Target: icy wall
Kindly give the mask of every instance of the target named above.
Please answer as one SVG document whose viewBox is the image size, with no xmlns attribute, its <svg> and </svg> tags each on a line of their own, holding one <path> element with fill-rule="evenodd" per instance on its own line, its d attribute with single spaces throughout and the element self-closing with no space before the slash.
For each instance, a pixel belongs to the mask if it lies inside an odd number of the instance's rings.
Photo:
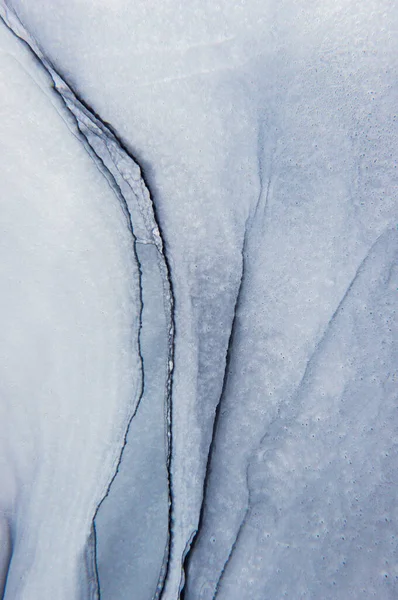
<svg viewBox="0 0 398 600">
<path fill-rule="evenodd" d="M 398 8 L 395 0 L 302 0 L 221 0 L 216 3 L 205 0 L 0 0 L 0 180 L 1 184 L 0 253 L 0 596 L 7 600 L 345 600 L 349 598 L 398 599 L 398 388 L 397 384 L 398 206 L 397 200 Z"/>
</svg>

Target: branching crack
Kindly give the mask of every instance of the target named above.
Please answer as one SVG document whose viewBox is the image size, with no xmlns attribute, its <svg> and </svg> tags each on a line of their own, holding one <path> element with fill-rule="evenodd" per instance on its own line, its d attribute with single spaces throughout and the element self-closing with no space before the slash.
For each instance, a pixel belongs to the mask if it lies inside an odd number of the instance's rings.
<svg viewBox="0 0 398 600">
<path fill-rule="evenodd" d="M 118 473 L 130 426 L 139 406 L 144 387 L 144 373 L 140 342 L 143 304 L 142 299 L 142 267 L 137 250 L 137 244 L 152 244 L 157 248 L 158 264 L 163 284 L 163 296 L 168 338 L 167 377 L 165 385 L 166 459 L 166 464 L 168 475 L 169 517 L 167 546 L 159 578 L 153 598 L 159 600 L 167 573 L 171 541 L 171 515 L 173 500 L 171 473 L 172 443 L 172 388 L 174 357 L 174 296 L 170 271 L 161 230 L 158 223 L 154 203 L 137 161 L 126 149 L 116 135 L 95 112 L 75 94 L 71 87 L 60 76 L 15 14 L 3 3 L 0 17 L 6 26 L 30 51 L 32 55 L 52 79 L 54 90 L 68 114 L 68 124 L 71 128 L 71 115 L 74 121 L 73 132 L 80 140 L 118 198 L 130 232 L 133 239 L 134 254 L 138 268 L 140 303 L 137 349 L 141 365 L 141 381 L 137 388 L 133 411 L 128 421 L 120 452 L 113 475 L 101 500 L 95 510 L 92 522 L 92 529 L 88 540 L 87 559 L 92 561 L 93 566 L 86 565 L 91 574 L 97 581 L 90 584 L 90 594 L 93 600 L 100 600 L 101 594 L 98 575 L 96 548 L 95 519 L 102 504 L 108 495 L 113 482 Z"/>
</svg>

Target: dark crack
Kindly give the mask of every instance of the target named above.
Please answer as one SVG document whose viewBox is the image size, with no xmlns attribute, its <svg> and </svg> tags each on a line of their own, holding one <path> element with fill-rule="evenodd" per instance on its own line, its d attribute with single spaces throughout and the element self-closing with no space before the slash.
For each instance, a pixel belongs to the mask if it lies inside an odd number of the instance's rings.
<svg viewBox="0 0 398 600">
<path fill-rule="evenodd" d="M 158 600 L 161 595 L 167 575 L 171 544 L 172 524 L 173 488 L 171 474 L 172 446 L 172 394 L 175 328 L 174 323 L 174 295 L 170 267 L 166 254 L 164 241 L 157 217 L 155 205 L 141 167 L 136 159 L 119 138 L 112 127 L 107 123 L 82 99 L 76 93 L 45 56 L 32 36 L 25 30 L 27 40 L 22 37 L 21 30 L 25 28 L 16 15 L 7 8 L 5 17 L 0 17 L 5 25 L 21 42 L 29 51 L 31 55 L 51 77 L 54 91 L 62 102 L 69 115 L 73 117 L 76 129 L 73 133 L 78 137 L 100 171 L 118 198 L 127 221 L 127 225 L 133 239 L 134 256 L 137 262 L 140 295 L 139 330 L 137 342 L 139 356 L 141 364 L 141 383 L 138 387 L 135 408 L 128 422 L 116 467 L 105 493 L 95 510 L 92 521 L 92 529 L 88 539 L 85 560 L 89 581 L 89 591 L 91 598 L 100 600 L 101 596 L 96 551 L 97 546 L 95 526 L 95 519 L 102 504 L 107 497 L 119 470 L 131 423 L 137 412 L 144 389 L 144 370 L 140 342 L 143 306 L 142 297 L 142 269 L 137 250 L 137 243 L 153 243 L 158 251 L 158 264 L 162 275 L 164 304 L 168 334 L 167 378 L 165 394 L 166 444 L 166 466 L 168 474 L 169 513 L 168 536 L 164 559 L 153 599 Z M 120 177 L 130 189 L 134 196 L 146 228 L 152 221 L 152 225 L 145 241 L 136 235 L 134 219 L 120 181 Z M 120 160 L 127 159 L 127 167 L 134 167 L 136 171 L 133 183 L 139 184 L 139 190 L 135 189 L 125 172 L 121 171 L 112 154 L 112 149 Z M 101 155 L 90 137 L 90 130 L 106 148 L 112 160 L 114 169 L 109 168 L 105 159 L 105 154 Z M 85 115 L 88 122 L 84 122 L 80 115 Z M 98 127 L 99 133 L 94 130 Z"/>
</svg>

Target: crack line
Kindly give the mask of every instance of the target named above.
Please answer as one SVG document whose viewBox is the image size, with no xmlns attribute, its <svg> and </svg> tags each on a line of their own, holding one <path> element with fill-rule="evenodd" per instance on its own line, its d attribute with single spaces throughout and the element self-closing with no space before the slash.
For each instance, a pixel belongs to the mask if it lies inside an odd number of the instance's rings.
<svg viewBox="0 0 398 600">
<path fill-rule="evenodd" d="M 161 596 L 167 574 L 172 540 L 172 519 L 173 489 L 171 473 L 172 449 L 172 390 L 174 359 L 174 338 L 175 334 L 174 315 L 174 298 L 170 267 L 167 258 L 162 233 L 157 220 L 155 206 L 141 168 L 110 128 L 106 126 L 99 116 L 86 105 L 60 76 L 16 15 L 7 5 L 3 4 L 0 8 L 1 12 L 0 18 L 8 29 L 25 45 L 51 78 L 54 91 L 74 120 L 77 136 L 119 199 L 129 229 L 133 238 L 134 255 L 137 263 L 140 302 L 137 350 L 141 364 L 141 381 L 137 387 L 134 412 L 129 419 L 114 473 L 101 500 L 96 507 L 92 522 L 92 529 L 88 539 L 87 553 L 92 548 L 93 572 L 97 583 L 89 590 L 92 598 L 101 598 L 96 550 L 95 518 L 102 503 L 108 495 L 113 482 L 119 470 L 131 423 L 138 409 L 144 388 L 143 375 L 143 364 L 140 343 L 140 335 L 142 327 L 142 267 L 137 254 L 136 243 L 153 243 L 158 251 L 158 264 L 163 283 L 163 295 L 168 338 L 167 375 L 165 390 L 166 448 L 166 466 L 168 474 L 169 515 L 168 536 L 163 563 L 153 600 L 158 600 Z M 118 175 L 127 184 L 135 199 L 149 239 L 138 239 L 134 231 L 134 218 L 128 201 L 118 179 Z M 110 169 L 90 138 L 89 131 L 106 147 L 113 164 L 114 171 Z"/>
</svg>

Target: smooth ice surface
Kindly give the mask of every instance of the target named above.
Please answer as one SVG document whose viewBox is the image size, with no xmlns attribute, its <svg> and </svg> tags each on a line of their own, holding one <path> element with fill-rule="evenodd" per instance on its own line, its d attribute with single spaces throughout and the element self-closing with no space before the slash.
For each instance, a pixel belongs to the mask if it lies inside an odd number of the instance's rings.
<svg viewBox="0 0 398 600">
<path fill-rule="evenodd" d="M 79 204 L 89 224 L 115 240 L 115 258 L 105 250 L 108 240 L 98 235 L 98 260 L 104 262 L 102 295 L 112 306 L 107 323 L 92 322 L 93 329 L 111 337 L 86 342 L 103 350 L 103 364 L 88 356 L 90 368 L 106 379 L 108 368 L 128 386 L 113 393 L 109 417 L 76 399 L 76 406 L 92 414 L 102 437 L 94 438 L 100 463 L 109 446 L 117 455 L 127 434 L 123 456 L 108 494 L 95 517 L 97 557 L 92 557 L 104 598 L 159 598 L 177 600 L 185 580 L 184 600 L 373 597 L 389 599 L 398 595 L 396 487 L 397 445 L 396 338 L 397 182 L 397 6 L 389 0 L 305 2 L 249 0 L 241 3 L 167 0 L 160 2 L 57 0 L 57 11 L 50 0 L 1 2 L 3 18 L 33 49 L 42 64 L 30 65 L 31 72 L 50 73 L 60 96 L 51 91 L 48 76 L 38 97 L 58 97 L 59 111 L 80 136 L 75 140 L 59 118 L 45 117 L 38 101 L 14 100 L 11 84 L 19 67 L 4 69 L 5 116 L 20 108 L 14 129 L 4 137 L 13 141 L 34 130 L 27 146 L 37 162 L 37 136 L 56 146 L 61 167 L 37 165 L 44 187 L 40 202 L 52 196 L 51 184 L 57 172 L 86 200 L 86 188 L 99 187 L 92 205 Z M 74 454 L 55 452 L 47 463 L 62 476 L 72 476 L 57 465 Z M 98 478 L 78 480 L 75 485 L 96 498 Z M 71 306 L 69 331 L 79 334 L 79 307 Z M 131 349 L 119 335 L 116 314 L 130 334 Z M 18 154 L 4 170 L 25 174 Z M 69 365 L 77 389 L 81 390 L 80 363 Z M 126 229 L 101 214 L 112 207 Z M 72 284 L 85 296 L 79 277 L 80 257 Z M 78 512 L 91 506 L 84 497 L 76 509 L 75 525 L 80 524 Z M 116 469 L 104 466 L 101 475 L 108 484 Z M 64 586 L 61 569 L 54 570 L 53 585 Z M 6 542 L 1 566 L 6 571 L 10 550 Z M 120 289 L 111 282 L 117 268 L 121 269 Z M 86 270 L 95 279 L 99 267 L 93 261 Z M 9 540 L 7 515 L 0 532 Z M 38 517 L 21 511 L 25 524 Z M 32 418 L 40 422 L 35 403 L 31 404 Z M 42 240 L 41 229 L 34 229 L 32 240 Z M 150 196 L 134 159 L 142 166 Z M 80 549 L 90 533 L 88 519 Z M 52 243 L 62 253 L 62 237 Z M 44 257 L 39 255 L 35 267 L 40 271 Z M 30 89 L 24 74 L 19 87 Z M 50 302 L 57 303 L 58 286 Z"/>
<path fill-rule="evenodd" d="M 162 293 L 162 282 L 157 261 L 157 250 L 152 244 L 137 244 L 137 253 L 142 271 L 142 292 L 143 306 L 140 345 L 144 368 L 144 389 L 138 410 L 131 423 L 119 470 L 108 496 L 99 510 L 96 520 L 98 573 L 102 599 L 130 599 L 133 591 L 135 600 L 145 600 L 154 596 L 167 550 L 169 517 L 168 512 L 168 478 L 166 466 L 166 435 L 164 397 L 167 366 L 164 359 L 167 355 L 167 344 L 168 340 Z"/>
<path fill-rule="evenodd" d="M 127 422 L 139 398 L 141 386 L 141 367 L 138 349 L 140 290 L 131 234 L 119 202 L 86 152 L 62 104 L 51 89 L 49 79 L 22 44 L 1 24 L 1 188 L 2 233 L 1 238 L 1 388 L 0 446 L 1 510 L 9 527 L 12 554 L 8 570 L 5 598 L 78 598 L 82 587 L 84 598 L 95 583 L 88 580 L 82 569 L 84 554 L 96 507 L 104 495 L 118 460 Z M 8 536 L 6 524 L 1 532 L 3 541 Z M 2 557 L 3 564 L 8 558 L 7 549 Z"/>
</svg>

